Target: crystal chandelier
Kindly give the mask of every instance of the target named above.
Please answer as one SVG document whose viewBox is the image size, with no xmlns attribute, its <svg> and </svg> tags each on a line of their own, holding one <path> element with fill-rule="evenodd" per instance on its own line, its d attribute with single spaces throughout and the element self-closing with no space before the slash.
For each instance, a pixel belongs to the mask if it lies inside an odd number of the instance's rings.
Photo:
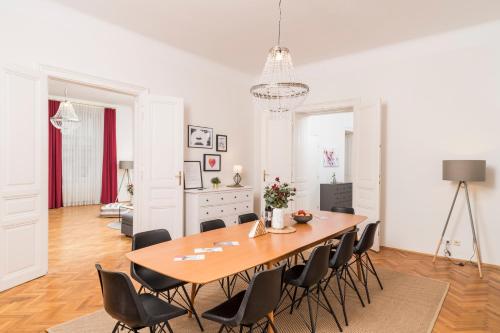
<svg viewBox="0 0 500 333">
<path fill-rule="evenodd" d="M 77 115 L 71 102 L 67 98 L 67 89 L 65 89 L 65 101 L 60 103 L 58 110 L 56 114 L 50 118 L 50 121 L 53 126 L 61 131 L 61 133 L 66 134 L 70 132 L 76 128 L 80 126 L 80 121 Z"/>
<path fill-rule="evenodd" d="M 250 91 L 256 102 L 262 109 L 274 112 L 282 112 L 289 111 L 294 109 L 303 103 L 309 92 L 309 88 L 306 84 L 298 82 L 295 77 L 294 69 L 289 49 L 280 45 L 281 29 L 281 0 L 279 0 L 279 7 L 278 36 L 278 45 L 270 49 L 259 83 L 251 87 Z"/>
</svg>

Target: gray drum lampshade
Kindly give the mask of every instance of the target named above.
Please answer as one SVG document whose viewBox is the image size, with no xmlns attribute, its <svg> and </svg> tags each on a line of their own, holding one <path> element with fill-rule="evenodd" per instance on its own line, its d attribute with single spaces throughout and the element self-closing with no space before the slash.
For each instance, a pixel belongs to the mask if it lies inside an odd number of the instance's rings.
<svg viewBox="0 0 500 333">
<path fill-rule="evenodd" d="M 133 169 L 134 162 L 132 161 L 119 161 L 119 169 Z"/>
<path fill-rule="evenodd" d="M 443 160 L 443 180 L 460 181 L 485 181 L 486 161 L 484 160 Z"/>
</svg>

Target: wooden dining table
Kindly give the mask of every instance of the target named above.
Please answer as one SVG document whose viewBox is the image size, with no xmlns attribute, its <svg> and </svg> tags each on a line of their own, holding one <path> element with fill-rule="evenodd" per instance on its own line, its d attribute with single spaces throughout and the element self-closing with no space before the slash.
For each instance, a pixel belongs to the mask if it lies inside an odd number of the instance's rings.
<svg viewBox="0 0 500 333">
<path fill-rule="evenodd" d="M 196 293 L 199 285 L 209 283 L 247 270 L 257 266 L 264 265 L 269 269 L 275 264 L 345 232 L 354 229 L 359 224 L 366 220 L 365 216 L 323 211 L 312 211 L 313 219 L 306 224 L 296 224 L 289 213 L 285 215 L 285 224 L 293 226 L 296 230 L 292 233 L 282 234 L 269 233 L 255 238 L 249 238 L 248 234 L 254 223 L 249 223 L 227 227 L 185 237 L 147 247 L 127 253 L 126 257 L 132 262 L 167 276 L 180 280 L 192 283 L 191 300 L 194 304 Z M 216 242 L 239 242 L 239 246 L 224 246 L 222 252 L 205 253 L 205 259 L 198 261 L 174 261 L 175 257 L 194 254 L 194 248 L 202 248 L 213 247 Z M 272 312 L 269 317 L 273 318 Z"/>
</svg>

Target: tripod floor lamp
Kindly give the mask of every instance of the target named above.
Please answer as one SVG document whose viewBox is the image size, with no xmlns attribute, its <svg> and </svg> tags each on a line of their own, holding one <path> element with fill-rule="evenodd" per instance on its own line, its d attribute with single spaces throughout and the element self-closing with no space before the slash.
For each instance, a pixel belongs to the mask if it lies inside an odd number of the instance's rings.
<svg viewBox="0 0 500 333">
<path fill-rule="evenodd" d="M 486 161 L 482 160 L 443 160 L 443 180 L 458 181 L 458 185 L 452 203 L 447 219 L 434 255 L 433 262 L 435 262 L 438 252 L 440 248 L 450 220 L 456 201 L 459 192 L 462 187 L 465 189 L 465 193 L 472 234 L 473 244 L 473 248 L 476 255 L 478 268 L 480 277 L 482 278 L 481 259 L 480 250 L 478 245 L 476 232 L 472 214 L 468 189 L 467 182 L 485 181 Z"/>
<path fill-rule="evenodd" d="M 132 161 L 119 161 L 119 169 L 124 170 L 125 170 L 122 176 L 115 201 L 116 202 L 118 202 L 118 197 L 122 187 L 125 177 L 127 178 L 127 185 L 128 187 L 131 183 L 130 173 L 129 170 L 133 169 L 134 162 Z"/>
</svg>

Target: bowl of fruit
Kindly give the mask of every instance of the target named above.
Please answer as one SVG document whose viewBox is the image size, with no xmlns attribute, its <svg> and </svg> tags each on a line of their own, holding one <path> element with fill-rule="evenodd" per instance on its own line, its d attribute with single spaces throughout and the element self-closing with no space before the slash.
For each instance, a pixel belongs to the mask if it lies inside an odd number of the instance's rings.
<svg viewBox="0 0 500 333">
<path fill-rule="evenodd" d="M 293 219 L 298 223 L 301 224 L 309 222 L 313 217 L 311 213 L 305 212 L 304 210 L 300 210 L 295 213 L 292 214 Z"/>
</svg>

